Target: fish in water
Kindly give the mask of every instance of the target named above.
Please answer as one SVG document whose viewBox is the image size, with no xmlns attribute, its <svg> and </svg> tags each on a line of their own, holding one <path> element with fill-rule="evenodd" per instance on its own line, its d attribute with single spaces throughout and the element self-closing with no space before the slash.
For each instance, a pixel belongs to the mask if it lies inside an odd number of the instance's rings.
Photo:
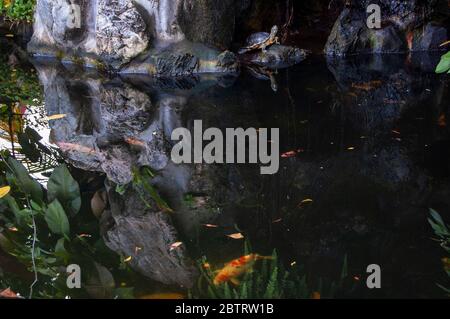
<svg viewBox="0 0 450 319">
<path fill-rule="evenodd" d="M 267 256 L 261 256 L 257 254 L 251 254 L 249 255 L 243 256 L 228 263 L 223 269 L 219 270 L 215 278 L 214 279 L 213 283 L 217 286 L 226 282 L 231 282 L 236 285 L 240 283 L 238 279 L 240 276 L 251 270 L 254 265 L 256 261 L 260 260 L 269 259 L 273 259 L 273 257 Z"/>
</svg>

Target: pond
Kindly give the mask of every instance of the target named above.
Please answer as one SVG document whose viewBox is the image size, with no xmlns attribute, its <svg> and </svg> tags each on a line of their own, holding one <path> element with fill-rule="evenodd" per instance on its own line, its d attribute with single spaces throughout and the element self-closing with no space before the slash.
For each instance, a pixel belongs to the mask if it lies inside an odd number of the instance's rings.
<svg viewBox="0 0 450 319">
<path fill-rule="evenodd" d="M 207 75 L 185 78 L 160 79 L 140 76 L 111 76 L 48 60 L 36 60 L 24 65 L 13 59 L 21 51 L 10 44 L 2 46 L 0 62 L 1 147 L 25 165 L 31 175 L 51 193 L 49 178 L 54 168 L 66 163 L 70 173 L 61 178 L 67 181 L 71 175 L 79 186 L 81 196 L 77 214 L 69 215 L 72 240 L 63 240 L 64 262 L 52 256 L 58 236 L 40 233 L 37 244 L 42 246 L 38 266 L 52 271 L 38 270 L 39 281 L 34 286 L 34 297 L 132 297 L 136 298 L 181 297 L 213 297 L 197 274 L 222 268 L 224 263 L 244 255 L 246 249 L 266 257 L 276 250 L 279 273 L 295 272 L 305 276 L 308 288 L 302 287 L 280 296 L 303 298 L 318 290 L 324 297 L 389 298 L 443 297 L 443 292 L 435 283 L 446 283 L 441 261 L 445 251 L 433 240 L 434 235 L 427 220 L 431 208 L 448 218 L 450 198 L 449 78 L 433 73 L 440 55 L 363 55 L 348 59 L 330 60 L 314 55 L 297 65 L 275 71 L 243 69 L 238 77 Z M 279 128 L 280 168 L 275 175 L 261 175 L 259 164 L 175 164 L 170 161 L 171 132 L 180 126 L 193 130 L 194 120 L 202 120 L 204 128 Z M 18 254 L 13 257 L 0 253 L 0 283 L 27 297 L 34 276 L 28 253 Z M 90 275 L 83 276 L 83 290 L 68 290 L 62 277 L 66 263 L 78 264 Z M 30 247 L 33 232 L 12 225 L 3 217 L 0 226 L 23 250 Z M 382 289 L 367 289 L 367 265 L 379 264 L 382 271 Z"/>
</svg>

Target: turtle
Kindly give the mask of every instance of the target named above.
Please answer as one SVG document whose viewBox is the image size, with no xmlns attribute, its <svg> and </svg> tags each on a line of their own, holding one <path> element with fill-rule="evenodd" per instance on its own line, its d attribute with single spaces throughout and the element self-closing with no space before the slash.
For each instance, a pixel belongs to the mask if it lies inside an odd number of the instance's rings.
<svg viewBox="0 0 450 319">
<path fill-rule="evenodd" d="M 249 36 L 246 42 L 246 46 L 239 50 L 239 54 L 243 54 L 252 51 L 260 49 L 264 52 L 266 52 L 266 48 L 274 44 L 279 44 L 279 39 L 277 36 L 279 30 L 277 25 L 274 25 L 272 28 L 270 33 L 265 32 L 261 32 L 253 34 Z"/>
</svg>

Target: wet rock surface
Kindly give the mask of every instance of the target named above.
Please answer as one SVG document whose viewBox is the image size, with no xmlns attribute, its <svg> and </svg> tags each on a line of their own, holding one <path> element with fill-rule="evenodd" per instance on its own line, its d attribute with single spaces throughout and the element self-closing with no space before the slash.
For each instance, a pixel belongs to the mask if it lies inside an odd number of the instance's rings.
<svg viewBox="0 0 450 319">
<path fill-rule="evenodd" d="M 64 0 L 41 0 L 37 4 L 33 37 L 28 45 L 28 50 L 32 55 L 57 58 L 66 63 L 82 65 L 92 68 L 118 71 L 123 74 L 127 72 L 163 76 L 181 76 L 204 72 L 233 73 L 238 69 L 238 62 L 229 51 L 236 36 L 238 21 L 245 19 L 244 15 L 254 4 L 248 0 L 230 1 L 204 0 L 200 1 L 182 0 L 103 0 L 97 1 L 75 0 L 70 4 Z M 266 64 L 281 60 L 288 65 L 297 61 L 302 54 L 296 49 L 284 47 L 273 48 L 268 55 L 254 57 Z"/>
<path fill-rule="evenodd" d="M 249 55 L 245 60 L 251 63 L 272 68 L 291 66 L 300 62 L 307 58 L 308 52 L 304 50 L 297 48 L 289 46 L 279 45 L 272 45 L 264 51 L 260 50 L 256 50 L 254 52 L 247 54 Z"/>
<path fill-rule="evenodd" d="M 343 10 L 335 23 L 324 49 L 325 54 L 333 56 L 343 56 L 361 53 L 399 53 L 409 51 L 428 51 L 443 50 L 439 45 L 447 39 L 449 14 L 448 9 L 442 5 L 443 1 L 434 1 L 424 2 L 411 0 L 402 2 L 386 0 L 378 1 L 363 1 L 353 2 Z M 366 23 L 369 17 L 367 10 L 369 4 L 378 4 L 381 9 L 381 28 L 369 28 Z"/>
<path fill-rule="evenodd" d="M 150 98 L 146 94 L 136 90 L 124 83 L 103 79 L 96 74 L 86 75 L 80 75 L 77 69 L 70 71 L 62 67 L 52 68 L 38 65 L 39 75 L 44 87 L 48 114 L 65 114 L 66 117 L 51 124 L 52 130 L 51 141 L 59 146 L 74 166 L 88 170 L 102 171 L 114 182 L 120 184 L 130 183 L 132 176 L 132 167 L 138 163 L 157 169 L 163 168 L 167 163 L 167 141 L 160 121 L 152 118 L 153 108 Z"/>
<path fill-rule="evenodd" d="M 34 34 L 28 46 L 28 51 L 38 56 L 58 57 L 73 62 L 84 59 L 81 63 L 91 64 L 92 67 L 101 62 L 109 63 L 114 67 L 119 67 L 146 49 L 149 43 L 148 35 L 145 33 L 146 25 L 131 0 L 103 0 L 96 2 L 81 0 L 77 0 L 70 3 L 66 1 L 57 1 L 43 0 L 38 2 L 35 13 Z"/>
<path fill-rule="evenodd" d="M 279 85 L 278 92 L 272 91 L 265 81 L 258 81 L 245 72 L 240 78 L 229 79 L 210 75 L 168 79 L 128 75 L 119 80 L 71 77 L 71 73 L 47 69 L 39 71 L 47 93 L 59 99 L 47 97 L 46 104 L 49 114 L 66 113 L 68 118 L 51 124 L 53 137 L 60 142 L 73 143 L 100 150 L 111 166 L 107 168 L 83 148 L 64 152 L 70 162 L 85 169 L 103 171 L 113 183 L 125 183 L 131 179 L 132 167 L 148 166 L 152 162 L 144 159 L 143 154 L 159 154 L 168 158 L 170 149 L 153 144 L 141 130 L 156 124 L 167 141 L 168 132 L 180 126 L 192 130 L 194 120 L 202 119 L 204 127 L 280 127 L 280 153 L 297 150 L 297 156 L 281 158 L 279 173 L 273 176 L 260 176 L 258 165 L 215 165 L 195 164 L 175 165 L 168 161 L 158 169 L 153 184 L 174 210 L 173 221 L 190 254 L 202 253 L 220 262 L 241 248 L 236 241 L 228 240 L 225 235 L 236 232 L 235 225 L 256 243 L 254 248 L 263 254 L 268 244 L 279 249 L 281 258 L 289 263 L 293 260 L 308 261 L 306 266 L 326 274 L 332 263 L 340 270 L 344 254 L 351 256 L 355 269 L 363 269 L 375 259 L 383 262 L 386 281 L 394 284 L 397 296 L 417 296 L 414 291 L 425 291 L 433 295 L 434 287 L 427 278 L 440 269 L 439 258 L 433 258 L 439 249 L 427 239 L 432 235 L 423 229 L 429 207 L 448 207 L 448 201 L 443 195 L 449 187 L 447 177 L 432 175 L 429 170 L 442 172 L 449 171 L 448 161 L 429 162 L 429 152 L 439 152 L 441 144 L 448 140 L 448 128 L 439 125 L 441 116 L 447 117 L 448 84 L 428 69 L 440 56 L 374 56 L 351 59 L 330 59 L 326 64 L 313 57 L 301 65 L 273 74 Z M 109 192 L 113 202 L 109 221 L 103 224 L 111 249 L 138 258 L 133 266 L 151 278 L 165 282 L 169 279 L 157 272 L 158 266 L 145 255 L 140 259 L 133 254 L 134 245 L 142 245 L 150 251 L 177 239 L 169 220 L 156 209 L 144 208 L 131 187 L 124 196 Z M 111 114 L 100 119 L 97 126 L 108 128 L 93 137 L 76 129 L 92 121 L 96 116 L 75 112 L 81 96 L 98 96 L 106 106 L 100 108 L 100 114 Z M 160 262 L 173 270 L 179 269 L 183 277 L 175 277 L 177 282 L 188 285 L 191 272 L 172 252 L 154 252 L 165 260 Z M 67 83 L 79 86 L 99 87 L 107 91 L 100 94 L 77 94 L 77 99 L 69 97 Z M 124 139 L 103 138 L 110 136 L 137 136 L 141 142 L 131 146 Z M 122 118 L 124 124 L 114 127 L 112 118 Z M 403 260 L 419 260 L 405 269 Z M 143 235 L 155 232 L 154 244 Z M 220 228 L 205 228 L 205 224 L 217 224 Z M 314 201 L 309 204 L 301 203 L 308 198 Z"/>
<path fill-rule="evenodd" d="M 152 75 L 160 77 L 171 77 L 188 76 L 205 73 L 237 73 L 239 70 L 239 65 L 236 56 L 230 51 L 221 52 L 215 49 L 201 44 L 197 44 L 187 41 L 182 41 L 160 49 L 150 50 L 147 54 L 143 55 L 125 67 L 120 73 L 125 74 L 143 74 Z"/>
<path fill-rule="evenodd" d="M 177 233 L 167 212 L 161 212 L 154 203 L 152 207 L 146 206 L 140 197 L 138 190 L 132 188 L 120 196 L 113 187 L 109 187 L 108 195 L 110 210 L 106 212 L 102 218 L 101 227 L 105 229 L 105 244 L 111 249 L 119 254 L 132 257 L 130 263 L 131 267 L 152 280 L 169 285 L 176 285 L 186 288 L 191 288 L 197 276 L 197 271 L 192 261 L 188 259 L 184 247 L 179 247 L 171 250 L 171 245 L 179 241 Z M 152 203 L 152 199 L 148 195 L 145 202 Z"/>
</svg>

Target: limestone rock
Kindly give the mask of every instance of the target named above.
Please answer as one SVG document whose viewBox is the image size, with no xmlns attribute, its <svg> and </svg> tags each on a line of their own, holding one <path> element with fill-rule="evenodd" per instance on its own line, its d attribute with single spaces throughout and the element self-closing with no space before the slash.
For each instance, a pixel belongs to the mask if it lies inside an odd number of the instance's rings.
<svg viewBox="0 0 450 319">
<path fill-rule="evenodd" d="M 415 0 L 405 1 L 381 0 L 375 1 L 365 0 L 363 1 L 353 1 L 351 5 L 343 9 L 334 26 L 326 44 L 324 51 L 328 56 L 343 56 L 361 53 L 399 53 L 407 51 L 419 51 L 436 50 L 438 40 L 445 41 L 448 29 L 431 24 L 435 18 L 435 13 L 441 13 L 439 1 L 423 1 Z M 367 12 L 368 5 L 374 3 L 381 7 L 381 29 L 369 29 L 366 23 L 369 16 Z"/>
<path fill-rule="evenodd" d="M 97 1 L 75 0 L 69 2 L 62 0 L 39 0 L 36 7 L 33 37 L 28 45 L 28 51 L 34 55 L 41 56 L 59 57 L 67 61 L 74 61 L 83 58 L 99 59 L 117 68 L 145 50 L 149 43 L 145 22 L 137 10 L 132 0 L 101 0 Z"/>
<path fill-rule="evenodd" d="M 172 244 L 179 241 L 176 230 L 172 225 L 168 212 L 161 212 L 156 207 L 150 208 L 146 206 L 133 186 L 121 197 L 112 186 L 109 190 L 108 195 L 111 209 L 103 216 L 111 216 L 113 227 L 104 224 L 109 223 L 104 217 L 102 223 L 107 229 L 104 236 L 106 245 L 111 249 L 124 256 L 132 256 L 130 263 L 132 268 L 151 279 L 169 285 L 177 285 L 188 288 L 193 286 L 197 273 L 192 261 L 187 258 L 185 247 L 182 245 L 176 249 L 171 249 Z M 146 198 L 147 202 L 152 202 L 151 198 Z"/>
</svg>

